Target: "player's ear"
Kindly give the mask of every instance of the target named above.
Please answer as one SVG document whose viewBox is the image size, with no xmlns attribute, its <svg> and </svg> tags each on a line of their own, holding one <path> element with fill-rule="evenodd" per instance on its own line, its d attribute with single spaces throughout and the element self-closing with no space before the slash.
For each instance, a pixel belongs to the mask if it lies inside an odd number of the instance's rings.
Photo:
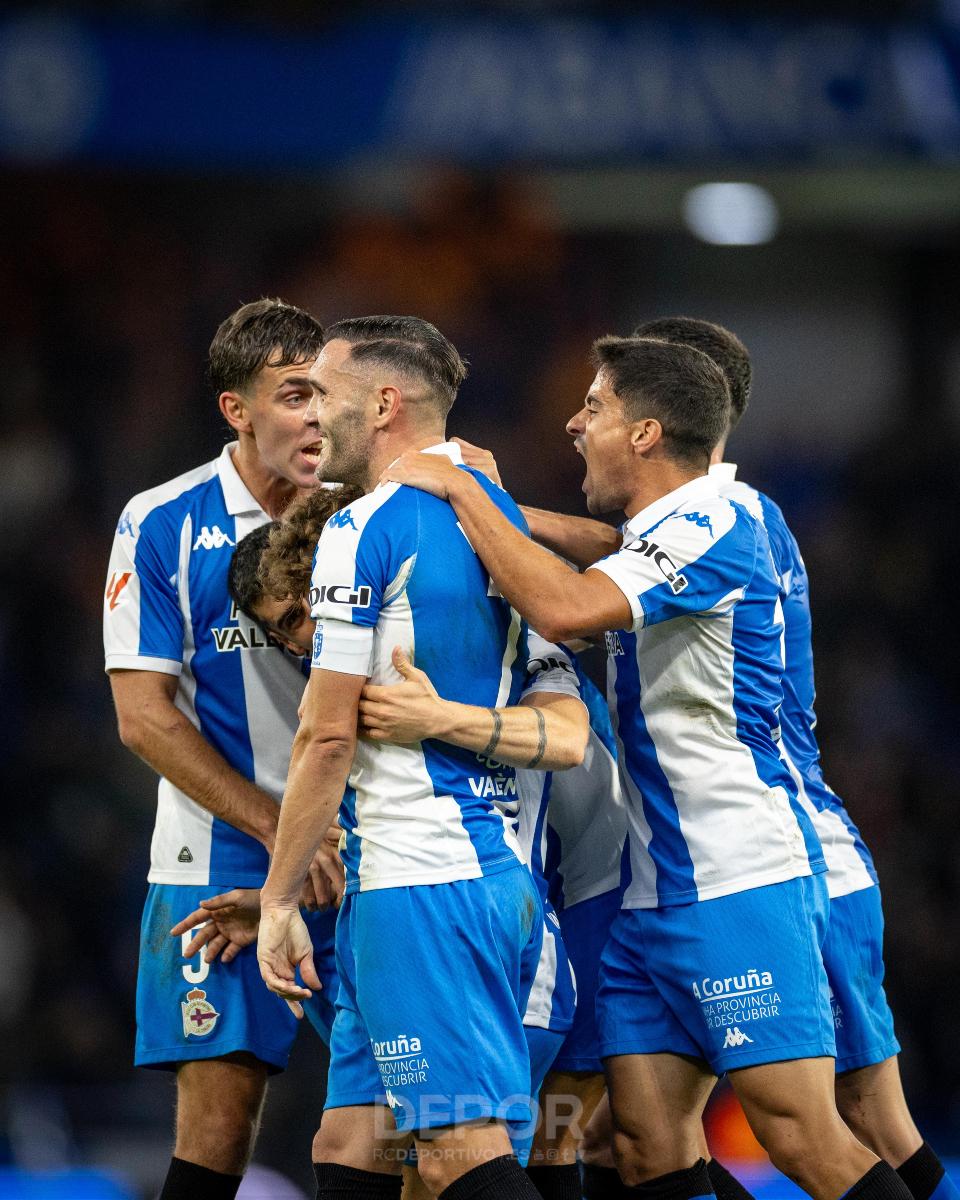
<svg viewBox="0 0 960 1200">
<path fill-rule="evenodd" d="M 375 423 L 376 427 L 381 428 L 385 427 L 395 419 L 401 406 L 402 396 L 400 389 L 392 386 L 387 386 L 380 389 L 378 396 Z"/>
<path fill-rule="evenodd" d="M 645 418 L 630 424 L 630 438 L 631 448 L 635 453 L 644 454 L 648 453 L 656 444 L 662 440 L 663 432 L 660 422 L 654 418 Z"/>
<path fill-rule="evenodd" d="M 220 394 L 218 403 L 222 415 L 230 427 L 238 432 L 247 433 L 252 433 L 252 424 L 249 418 L 247 402 L 241 394 L 228 391 Z"/>
</svg>

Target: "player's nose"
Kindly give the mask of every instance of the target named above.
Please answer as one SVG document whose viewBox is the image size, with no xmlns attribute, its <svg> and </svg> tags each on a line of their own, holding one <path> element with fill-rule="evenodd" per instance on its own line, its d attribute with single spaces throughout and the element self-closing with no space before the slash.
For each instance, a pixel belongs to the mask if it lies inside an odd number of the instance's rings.
<svg viewBox="0 0 960 1200">
<path fill-rule="evenodd" d="M 302 418 L 305 425 L 312 426 L 318 425 L 318 400 L 316 396 L 312 395 L 304 409 Z"/>
<path fill-rule="evenodd" d="M 566 425 L 566 432 L 575 438 L 584 432 L 584 424 L 583 420 L 585 413 L 585 407 L 582 407 L 574 416 L 570 418 Z"/>
</svg>

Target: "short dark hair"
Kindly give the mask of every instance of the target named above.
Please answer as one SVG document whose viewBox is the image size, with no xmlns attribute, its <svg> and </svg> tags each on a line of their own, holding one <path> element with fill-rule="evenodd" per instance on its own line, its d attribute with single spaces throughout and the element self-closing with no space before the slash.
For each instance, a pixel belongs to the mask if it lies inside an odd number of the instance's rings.
<svg viewBox="0 0 960 1200">
<path fill-rule="evenodd" d="M 307 312 L 276 298 L 264 298 L 240 307 L 221 323 L 210 345 L 208 359 L 208 373 L 211 384 L 216 394 L 243 388 L 265 365 L 286 366 L 316 357 L 323 343 L 323 326 Z"/>
<path fill-rule="evenodd" d="M 421 318 L 410 316 L 370 316 L 341 320 L 328 327 L 324 336 L 324 344 L 343 339 L 352 345 L 351 358 L 354 362 L 376 362 L 391 366 L 426 382 L 444 417 L 448 413 L 467 374 L 467 365 L 451 342 L 432 324 Z"/>
<path fill-rule="evenodd" d="M 729 429 L 733 429 L 741 418 L 749 402 L 752 382 L 752 369 L 750 355 L 742 341 L 729 330 L 720 325 L 703 320 L 683 316 L 657 319 L 639 324 L 633 333 L 633 337 L 654 338 L 677 344 L 689 345 L 707 354 L 719 365 L 727 380 L 731 405 Z"/>
<path fill-rule="evenodd" d="M 253 606 L 264 598 L 265 589 L 260 576 L 261 559 L 269 541 L 272 531 L 279 528 L 279 522 L 273 521 L 260 526 L 243 537 L 237 544 L 230 561 L 227 584 L 229 595 L 239 610 L 254 619 Z"/>
<path fill-rule="evenodd" d="M 626 338 L 607 336 L 597 340 L 593 347 L 594 366 L 606 373 L 615 392 L 623 403 L 625 416 L 629 422 L 651 416 L 661 422 L 665 449 L 671 457 L 686 463 L 706 466 L 713 449 L 727 429 L 730 403 L 728 386 L 721 368 L 706 354 L 688 345 L 647 338 Z"/>
</svg>

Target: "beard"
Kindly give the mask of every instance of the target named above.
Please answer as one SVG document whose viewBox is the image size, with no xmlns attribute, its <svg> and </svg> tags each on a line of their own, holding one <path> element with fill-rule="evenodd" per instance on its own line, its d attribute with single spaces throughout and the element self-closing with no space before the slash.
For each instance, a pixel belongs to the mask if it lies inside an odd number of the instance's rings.
<svg viewBox="0 0 960 1200">
<path fill-rule="evenodd" d="M 316 477 L 320 482 L 339 483 L 356 486 L 365 492 L 370 490 L 369 479 L 370 448 L 361 428 L 353 427 L 346 421 L 340 421 L 328 434 L 316 471 Z"/>
</svg>

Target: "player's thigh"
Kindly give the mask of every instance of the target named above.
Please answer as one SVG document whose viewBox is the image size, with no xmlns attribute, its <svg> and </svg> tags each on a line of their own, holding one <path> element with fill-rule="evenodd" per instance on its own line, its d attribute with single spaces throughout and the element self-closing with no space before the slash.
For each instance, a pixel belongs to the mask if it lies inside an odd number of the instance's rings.
<svg viewBox="0 0 960 1200">
<path fill-rule="evenodd" d="M 921 1147 L 923 1139 L 911 1115 L 903 1090 L 898 1059 L 894 1056 L 881 1062 L 862 1067 L 836 1076 L 835 1087 L 837 1106 L 841 1116 L 860 1140 L 884 1160 L 898 1167 Z"/>
<path fill-rule="evenodd" d="M 575 1162 L 586 1129 L 596 1108 L 604 1094 L 605 1084 L 602 1073 L 551 1070 L 547 1075 L 540 1090 L 540 1120 L 534 1140 L 531 1162 L 560 1163 Z"/>
<path fill-rule="evenodd" d="M 879 887 L 871 887 L 831 899 L 829 906 L 829 919 L 823 946 L 823 958 L 832 994 L 831 1001 L 837 1049 L 836 1069 L 839 1074 L 882 1063 L 897 1054 L 900 1048 L 894 1032 L 893 1018 L 884 992 L 883 917 Z"/>
<path fill-rule="evenodd" d="M 604 1061 L 613 1125 L 613 1147 L 617 1166 L 625 1183 L 631 1186 L 671 1172 L 688 1168 L 701 1156 L 703 1111 L 717 1078 L 702 1060 L 672 1054 L 617 1055 Z"/>
<path fill-rule="evenodd" d="M 249 1054 L 241 1052 L 219 1059 L 209 1059 L 182 1063 L 177 1070 L 176 1138 L 174 1152 L 176 1156 L 226 1174 L 239 1174 L 244 1170 L 254 1148 L 267 1087 L 267 1066 Z"/>
<path fill-rule="evenodd" d="M 137 1011 L 136 1066 L 176 1070 L 182 1063 L 224 1058 L 237 1053 L 250 1054 L 273 1070 L 284 1069 L 299 1025 L 284 1001 L 266 989 L 259 974 L 255 945 L 248 946 L 229 964 L 218 958 L 208 964 L 199 953 L 188 959 L 182 954 L 193 935 L 189 932 L 181 938 L 170 938 L 170 927 L 199 906 L 200 900 L 217 892 L 215 887 L 153 884 L 149 888 L 142 921 L 136 1007 Z"/>
<path fill-rule="evenodd" d="M 533 937 L 538 945 L 542 930 L 539 899 L 528 871 L 520 866 L 494 875 L 432 886 L 384 889 L 355 895 L 353 934 L 357 1008 L 369 1036 L 384 1091 L 392 1105 L 399 1128 L 421 1130 L 494 1118 L 525 1124 L 530 1120 L 530 1065 L 522 1018 L 520 990 L 521 961 Z"/>
</svg>

